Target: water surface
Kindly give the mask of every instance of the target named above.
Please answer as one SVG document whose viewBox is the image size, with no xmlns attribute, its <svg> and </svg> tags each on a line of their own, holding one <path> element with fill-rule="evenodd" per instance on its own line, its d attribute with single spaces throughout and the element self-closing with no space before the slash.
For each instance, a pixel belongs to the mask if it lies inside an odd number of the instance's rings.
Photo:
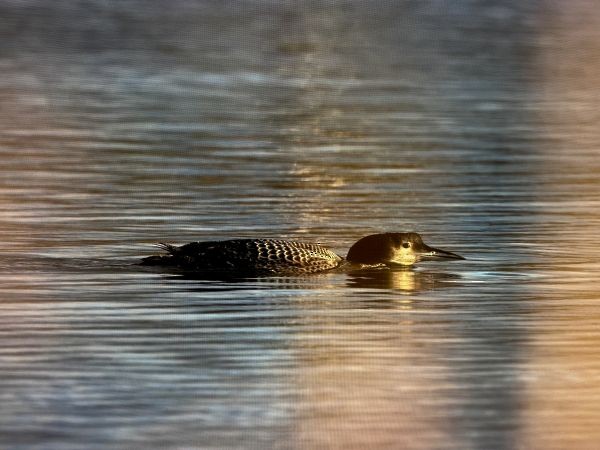
<svg viewBox="0 0 600 450">
<path fill-rule="evenodd" d="M 591 1 L 576 1 L 563 6 L 547 2 L 459 2 L 451 9 L 434 2 L 161 2 L 43 2 L 34 0 L 0 5 L 2 48 L 0 52 L 0 338 L 0 445 L 12 449 L 314 449 L 394 448 L 413 449 L 595 449 L 600 439 L 599 285 L 600 207 L 597 50 L 600 16 Z M 423 264 L 411 271 L 346 273 L 224 281 L 192 280 L 139 267 L 134 263 L 153 252 L 152 243 L 244 237 L 276 237 L 322 242 L 342 255 L 362 235 L 385 231 L 419 231 L 429 244 L 463 254 L 468 260 Z"/>
</svg>

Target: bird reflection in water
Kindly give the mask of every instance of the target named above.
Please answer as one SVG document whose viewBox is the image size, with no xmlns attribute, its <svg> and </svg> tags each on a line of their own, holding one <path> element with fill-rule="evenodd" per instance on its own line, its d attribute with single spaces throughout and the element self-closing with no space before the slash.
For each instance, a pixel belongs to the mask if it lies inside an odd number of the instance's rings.
<svg viewBox="0 0 600 450">
<path fill-rule="evenodd" d="M 421 271 L 410 268 L 386 269 L 380 268 L 378 269 L 361 269 L 347 272 L 345 284 L 348 288 L 393 290 L 403 294 L 410 294 L 455 286 L 462 278 L 459 274 L 443 272 L 437 272 Z M 213 290 L 217 291 L 242 289 L 242 285 L 252 284 L 267 287 L 290 289 L 301 289 L 322 288 L 332 273 L 315 274 L 303 276 L 287 276 L 253 277 L 235 276 L 229 273 L 178 273 L 174 272 L 166 276 L 170 279 L 176 280 L 197 281 L 202 284 L 201 291 Z"/>
<path fill-rule="evenodd" d="M 353 271 L 348 274 L 348 287 L 356 288 L 375 289 L 391 289 L 399 291 L 402 293 L 412 293 L 440 288 L 449 287 L 461 279 L 460 275 L 452 273 L 440 272 L 425 272 L 417 271 L 411 268 L 399 268 L 401 269 L 381 270 L 361 270 Z"/>
</svg>

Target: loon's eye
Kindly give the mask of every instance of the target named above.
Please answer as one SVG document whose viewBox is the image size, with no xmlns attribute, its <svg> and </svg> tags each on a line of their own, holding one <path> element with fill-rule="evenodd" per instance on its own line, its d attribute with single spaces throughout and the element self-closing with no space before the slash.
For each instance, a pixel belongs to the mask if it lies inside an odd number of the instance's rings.
<svg viewBox="0 0 600 450">
<path fill-rule="evenodd" d="M 406 242 L 402 244 L 402 247 L 407 248 L 408 248 L 410 247 L 410 243 Z"/>
</svg>

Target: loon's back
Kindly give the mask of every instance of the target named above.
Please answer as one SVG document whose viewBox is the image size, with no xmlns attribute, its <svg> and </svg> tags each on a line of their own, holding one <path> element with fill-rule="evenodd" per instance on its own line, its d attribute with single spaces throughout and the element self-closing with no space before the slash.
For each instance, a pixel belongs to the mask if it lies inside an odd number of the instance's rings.
<svg viewBox="0 0 600 450">
<path fill-rule="evenodd" d="M 144 259 L 142 264 L 151 265 L 165 265 L 177 267 L 185 271 L 198 272 L 225 272 L 241 274 L 304 274 L 320 272 L 332 269 L 340 265 L 343 259 L 339 256 L 321 245 L 291 241 L 264 239 L 238 239 L 232 240 L 209 242 L 194 242 L 178 247 L 167 244 L 160 245 L 170 254 L 163 256 L 152 256 Z"/>
</svg>

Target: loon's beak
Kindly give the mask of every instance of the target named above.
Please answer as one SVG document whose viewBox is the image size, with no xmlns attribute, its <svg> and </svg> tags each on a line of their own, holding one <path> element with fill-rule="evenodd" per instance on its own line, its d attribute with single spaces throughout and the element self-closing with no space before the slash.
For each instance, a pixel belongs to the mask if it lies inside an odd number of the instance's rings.
<svg viewBox="0 0 600 450">
<path fill-rule="evenodd" d="M 464 260 L 465 258 L 457 254 L 447 251 L 439 249 L 434 248 L 423 244 L 423 248 L 419 253 L 422 258 L 447 259 L 453 259 Z"/>
</svg>

